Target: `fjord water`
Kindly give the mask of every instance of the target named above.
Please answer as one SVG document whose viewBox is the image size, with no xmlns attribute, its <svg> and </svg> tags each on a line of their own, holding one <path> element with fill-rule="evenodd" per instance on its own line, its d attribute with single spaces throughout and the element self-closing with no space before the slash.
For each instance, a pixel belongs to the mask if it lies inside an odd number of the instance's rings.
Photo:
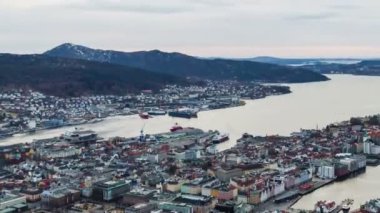
<svg viewBox="0 0 380 213">
<path fill-rule="evenodd" d="M 362 116 L 380 113 L 380 77 L 341 75 L 328 75 L 331 81 L 311 83 L 295 84 L 290 85 L 293 94 L 274 96 L 258 100 L 247 101 L 245 106 L 211 111 L 199 112 L 199 118 L 190 120 L 160 116 L 145 120 L 140 119 L 139 116 L 120 116 L 108 118 L 99 123 L 82 125 L 80 127 L 97 131 L 101 137 L 122 136 L 131 137 L 139 135 L 142 127 L 147 134 L 166 132 L 176 123 L 185 126 L 199 128 L 206 130 L 216 130 L 229 133 L 231 139 L 229 143 L 221 144 L 223 149 L 232 146 L 239 137 L 245 132 L 256 135 L 263 135 L 276 134 L 287 135 L 302 128 L 321 128 L 330 123 L 349 119 L 352 116 Z M 380 181 L 376 181 L 380 174 L 380 168 L 368 168 L 366 173 L 356 178 L 327 186 L 314 192 L 300 200 L 294 207 L 309 209 L 319 200 L 334 200 L 338 202 L 349 197 L 354 198 L 356 207 L 366 200 L 380 196 Z M 58 136 L 68 130 L 73 130 L 74 126 L 58 129 L 42 131 L 32 135 L 17 136 L 6 139 L 0 141 L 0 145 L 5 145 L 26 142 L 30 142 L 34 139 L 38 139 Z"/>
<path fill-rule="evenodd" d="M 139 136 L 142 127 L 147 134 L 164 132 L 168 131 L 175 123 L 188 127 L 200 128 L 204 130 L 217 130 L 230 134 L 231 142 L 227 146 L 233 145 L 235 140 L 241 136 L 245 132 L 255 135 L 269 135 L 273 134 L 288 135 L 292 132 L 297 131 L 301 128 L 307 129 L 312 128 L 321 128 L 330 123 L 349 119 L 352 116 L 362 116 L 380 113 L 380 100 L 379 96 L 380 86 L 380 77 L 359 76 L 347 75 L 329 75 L 330 81 L 313 83 L 291 84 L 292 93 L 287 95 L 273 96 L 257 100 L 247 100 L 246 106 L 209 111 L 200 112 L 197 119 L 189 119 L 174 118 L 167 116 L 159 116 L 146 120 L 141 120 L 138 115 L 130 116 L 122 116 L 110 117 L 99 123 L 80 125 L 79 127 L 96 131 L 103 137 L 121 136 L 130 137 Z M 30 142 L 34 139 L 38 139 L 58 136 L 68 130 L 73 130 L 75 127 L 66 127 L 64 128 L 42 131 L 32 135 L 15 136 L 7 139 L 0 140 L 0 145 L 3 145 L 26 142 Z"/>
</svg>

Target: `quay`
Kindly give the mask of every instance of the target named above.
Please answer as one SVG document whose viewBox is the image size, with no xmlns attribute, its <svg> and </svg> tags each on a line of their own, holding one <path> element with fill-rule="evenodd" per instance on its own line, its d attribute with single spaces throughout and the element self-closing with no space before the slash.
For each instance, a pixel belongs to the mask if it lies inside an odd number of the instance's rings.
<svg viewBox="0 0 380 213">
<path fill-rule="evenodd" d="M 25 208 L 35 210 L 37 205 L 49 209 L 65 208 L 65 210 L 84 209 L 90 206 L 111 211 L 122 211 L 141 212 L 141 208 L 148 210 L 177 211 L 192 212 L 196 209 L 203 213 L 216 211 L 241 212 L 257 212 L 283 210 L 288 210 L 304 196 L 324 186 L 365 171 L 367 160 L 362 150 L 352 148 L 352 153 L 347 152 L 341 153 L 336 151 L 350 146 L 361 148 L 355 144 L 366 142 L 364 135 L 369 134 L 375 141 L 380 129 L 379 125 L 368 125 L 363 118 L 362 132 L 358 126 L 345 122 L 320 130 L 302 130 L 289 136 L 256 136 L 244 134 L 235 146 L 227 150 L 210 152 L 209 148 L 228 139 L 228 133 L 220 133 L 216 130 L 206 130 L 176 125 L 159 134 L 148 134 L 143 127 L 138 136 L 125 138 L 123 137 L 99 138 L 95 131 L 78 129 L 53 138 L 35 141 L 31 143 L 0 147 L 0 154 L 2 167 L 0 181 L 0 186 L 13 202 L 0 203 L 8 211 L 20 211 Z M 324 203 L 325 207 L 332 208 L 334 203 Z M 376 149 L 375 144 L 367 147 Z"/>
<path fill-rule="evenodd" d="M 308 194 L 316 190 L 325 186 L 334 182 L 335 180 L 333 179 L 329 179 L 331 180 L 325 180 L 313 181 L 312 184 L 313 182 L 313 187 L 309 189 L 305 190 L 298 190 L 299 194 L 299 195 L 303 196 Z"/>
</svg>

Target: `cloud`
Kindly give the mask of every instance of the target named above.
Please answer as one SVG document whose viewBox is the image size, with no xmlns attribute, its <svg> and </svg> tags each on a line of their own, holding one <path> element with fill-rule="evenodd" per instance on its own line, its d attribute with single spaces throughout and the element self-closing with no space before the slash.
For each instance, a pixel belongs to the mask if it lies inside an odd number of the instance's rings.
<svg viewBox="0 0 380 213">
<path fill-rule="evenodd" d="M 83 1 L 80 3 L 75 3 L 67 4 L 66 7 L 71 9 L 75 9 L 87 11 L 101 11 L 122 12 L 145 13 L 167 14 L 188 12 L 195 9 L 193 4 L 180 4 L 181 0 L 175 1 L 167 0 L 161 1 L 157 1 L 135 0 L 123 1 L 101 0 L 89 0 L 87 1 Z"/>
<path fill-rule="evenodd" d="M 319 46 L 347 46 L 380 47 L 380 26 L 378 9 L 380 5 L 380 1 L 370 0 L 0 0 L 0 19 L 5 21 L 0 22 L 0 45 L 3 52 L 26 53 L 42 52 L 60 43 L 71 42 L 106 49 L 129 50 L 158 49 L 187 52 L 196 55 L 257 55 L 261 54 L 270 55 L 302 54 L 309 55 L 316 55 L 325 51 L 315 50 Z M 347 49 L 341 48 L 341 54 L 364 54 L 367 50 L 370 54 L 375 52 L 364 48 L 357 51 L 353 48 Z M 338 47 L 334 53 L 338 55 Z"/>
<path fill-rule="evenodd" d="M 137 1 L 139 0 L 129 0 L 125 1 L 113 0 L 49 0 L 14 0 L 10 1 L 4 0 L 0 0 L 0 5 L 2 9 L 8 9 L 17 11 L 28 10 L 33 10 L 37 9 L 41 10 L 46 9 L 53 9 L 57 10 L 68 9 L 88 10 L 105 11 L 120 11 L 131 12 L 154 13 L 170 13 L 187 11 L 191 9 L 189 5 L 186 5 L 175 3 L 175 1 L 166 0 L 160 1 L 153 1 L 149 2 L 145 0 Z"/>
<path fill-rule="evenodd" d="M 357 0 L 336 0 L 332 1 L 330 0 L 325 2 L 326 7 L 324 8 L 338 11 L 347 11 L 361 9 L 363 6 L 364 5 L 368 3 L 369 2 L 364 3 L 364 4 Z"/>
<path fill-rule="evenodd" d="M 302 21 L 312 21 L 316 20 L 317 21 L 329 19 L 334 18 L 338 16 L 338 13 L 330 12 L 326 12 L 324 13 L 303 14 L 300 14 L 287 16 L 286 18 L 291 20 Z"/>
<path fill-rule="evenodd" d="M 80 3 L 77 2 L 66 5 L 71 8 L 86 10 L 106 11 L 142 13 L 167 14 L 180 13 L 198 11 L 202 10 L 223 8 L 227 7 L 231 7 L 235 5 L 239 0 L 221 0 L 217 1 L 211 0 L 153 0 L 155 1 L 147 0 L 129 0 L 125 1 L 119 0 L 85 0 Z"/>
<path fill-rule="evenodd" d="M 241 0 L 232 1 L 234 0 L 221 0 L 217 1 L 211 0 L 142 0 L 32 0 L 34 1 L 26 0 L 14 0 L 10 1 L 6 0 L 0 0 L 0 9 L 23 10 L 46 9 L 53 9 L 57 10 L 68 9 L 72 9 L 84 11 L 101 11 L 133 13 L 137 13 L 168 14 L 189 12 L 209 8 L 211 7 L 215 9 L 221 7 L 232 6 Z"/>
<path fill-rule="evenodd" d="M 330 9 L 339 10 L 356 10 L 361 8 L 361 6 L 360 5 L 350 4 L 334 4 L 329 6 Z"/>
</svg>

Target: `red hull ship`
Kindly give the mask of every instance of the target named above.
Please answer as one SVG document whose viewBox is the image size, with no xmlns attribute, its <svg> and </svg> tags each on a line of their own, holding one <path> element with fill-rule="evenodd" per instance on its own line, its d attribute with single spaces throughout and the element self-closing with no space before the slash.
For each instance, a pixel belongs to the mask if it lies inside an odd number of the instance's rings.
<svg viewBox="0 0 380 213">
<path fill-rule="evenodd" d="M 177 124 L 175 124 L 170 130 L 171 132 L 175 132 L 179 130 L 182 130 L 184 128 L 182 127 Z"/>
<path fill-rule="evenodd" d="M 145 113 L 139 113 L 140 118 L 145 119 L 149 119 L 150 118 L 149 114 Z"/>
</svg>

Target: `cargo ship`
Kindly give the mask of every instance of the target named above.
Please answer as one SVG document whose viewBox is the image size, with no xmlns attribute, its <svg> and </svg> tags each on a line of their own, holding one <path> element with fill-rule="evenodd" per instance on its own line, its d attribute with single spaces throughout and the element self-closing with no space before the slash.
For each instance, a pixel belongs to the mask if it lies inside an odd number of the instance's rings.
<svg viewBox="0 0 380 213">
<path fill-rule="evenodd" d="M 171 111 L 167 114 L 169 114 L 169 116 L 175 117 L 186 118 L 188 119 L 193 118 L 197 118 L 197 111 L 188 109 L 184 110 L 181 110 Z"/>
<path fill-rule="evenodd" d="M 212 139 L 212 143 L 214 144 L 218 144 L 226 141 L 229 140 L 229 135 L 227 134 L 221 134 L 219 133 L 215 135 Z"/>
<path fill-rule="evenodd" d="M 86 144 L 96 142 L 98 139 L 97 133 L 91 130 L 85 130 L 77 128 L 76 127 L 74 131 L 68 131 L 61 135 L 61 139 L 62 137 L 66 142 L 80 144 L 78 143 L 82 143 Z"/>
</svg>

